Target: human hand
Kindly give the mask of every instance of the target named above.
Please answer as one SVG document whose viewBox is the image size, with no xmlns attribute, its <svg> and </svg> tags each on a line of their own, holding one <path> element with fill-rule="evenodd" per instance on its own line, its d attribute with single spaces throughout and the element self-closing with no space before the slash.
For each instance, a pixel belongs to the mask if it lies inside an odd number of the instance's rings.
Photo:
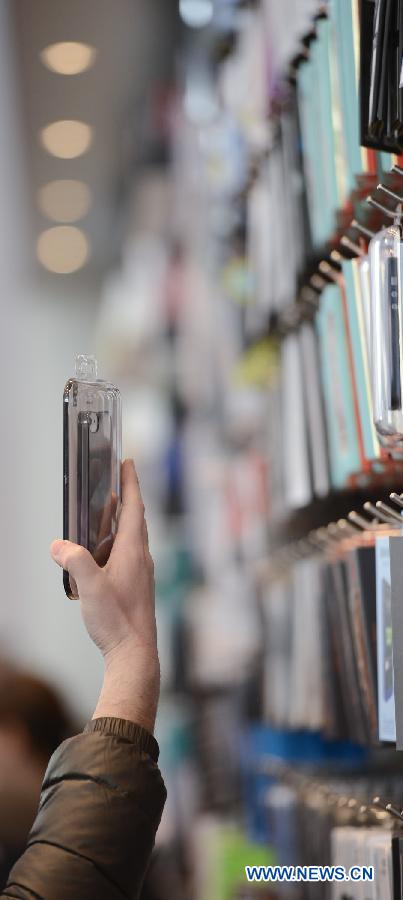
<svg viewBox="0 0 403 900">
<path fill-rule="evenodd" d="M 117 533 L 108 562 L 101 568 L 86 549 L 69 541 L 54 541 L 51 546 L 51 555 L 58 564 L 67 570 L 77 585 L 83 619 L 88 633 L 103 655 L 105 663 L 104 684 L 94 716 L 115 716 L 129 719 L 153 732 L 159 694 L 159 672 L 154 595 L 154 566 L 149 550 L 147 529 L 138 479 L 132 460 L 125 460 L 122 466 L 122 502 Z"/>
</svg>

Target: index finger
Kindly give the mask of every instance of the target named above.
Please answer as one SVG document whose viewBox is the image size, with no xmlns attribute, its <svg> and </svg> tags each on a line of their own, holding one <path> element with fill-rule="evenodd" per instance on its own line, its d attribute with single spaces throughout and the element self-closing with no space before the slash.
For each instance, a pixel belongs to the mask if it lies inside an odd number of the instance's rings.
<svg viewBox="0 0 403 900">
<path fill-rule="evenodd" d="M 138 542 L 142 542 L 144 515 L 144 506 L 142 498 L 138 479 L 133 460 L 127 458 L 122 464 L 122 501 L 117 532 L 112 552 L 117 547 L 123 543 L 132 547 Z"/>
</svg>

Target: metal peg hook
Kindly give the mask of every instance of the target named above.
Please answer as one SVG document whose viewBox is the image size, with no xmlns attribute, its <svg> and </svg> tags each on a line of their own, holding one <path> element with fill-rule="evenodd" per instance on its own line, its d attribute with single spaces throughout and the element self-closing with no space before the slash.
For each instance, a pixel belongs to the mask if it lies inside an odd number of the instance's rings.
<svg viewBox="0 0 403 900">
<path fill-rule="evenodd" d="M 374 531 L 377 529 L 378 519 L 370 521 L 355 511 L 350 511 L 348 514 L 348 519 L 359 528 L 365 531 Z"/>
<path fill-rule="evenodd" d="M 394 518 L 392 517 L 396 515 L 393 510 L 393 515 L 386 513 L 378 507 L 378 502 L 375 507 L 371 502 L 366 501 L 363 506 L 364 510 L 372 514 L 377 517 L 383 522 L 389 525 L 391 524 L 395 524 Z"/>
<path fill-rule="evenodd" d="M 388 802 L 385 807 L 385 810 L 389 813 L 396 818 L 400 819 L 401 822 L 403 818 L 402 814 L 402 810 L 398 810 L 391 802 Z"/>
<path fill-rule="evenodd" d="M 357 528 L 346 519 L 341 518 L 337 522 L 337 526 L 341 531 L 350 536 L 356 536 L 358 533 Z"/>
<path fill-rule="evenodd" d="M 354 228 L 365 236 L 371 239 L 371 238 L 375 236 L 376 232 L 371 230 L 368 228 L 362 225 L 355 219 L 353 219 L 350 224 L 350 227 Z"/>
<path fill-rule="evenodd" d="M 318 306 L 318 295 L 316 291 L 306 285 L 301 289 L 300 296 L 300 301 L 307 303 L 316 307 Z"/>
<path fill-rule="evenodd" d="M 318 530 L 313 530 L 308 533 L 308 539 L 311 545 L 316 551 L 318 550 L 322 552 L 327 545 L 328 541 L 327 536 L 326 538 L 322 535 L 317 533 L 321 529 L 316 529 Z"/>
<path fill-rule="evenodd" d="M 327 526 L 327 530 L 330 540 L 339 541 L 344 537 L 342 530 L 339 528 L 337 523 L 331 523 Z"/>
<path fill-rule="evenodd" d="M 345 235 L 343 235 L 340 240 L 340 244 L 348 249 L 352 252 L 361 257 L 366 256 L 365 251 L 356 243 L 351 240 Z"/>
<path fill-rule="evenodd" d="M 372 207 L 377 209 L 382 212 L 389 217 L 393 219 L 398 215 L 397 210 L 391 210 L 384 206 L 378 201 L 371 196 L 366 197 L 366 202 Z"/>
<path fill-rule="evenodd" d="M 375 807 L 380 808 L 388 813 L 392 816 L 402 821 L 402 811 L 397 809 L 391 802 L 385 802 L 380 796 L 375 796 L 372 801 L 372 803 Z"/>
<path fill-rule="evenodd" d="M 400 495 L 394 492 L 392 492 L 389 496 L 392 501 L 401 508 L 403 509 L 403 495 Z"/>
<path fill-rule="evenodd" d="M 321 291 L 327 286 L 328 282 L 323 278 L 317 274 L 313 274 L 309 280 L 309 284 L 318 291 Z"/>
<path fill-rule="evenodd" d="M 323 275 L 327 282 L 332 281 L 336 281 L 340 270 L 340 266 L 338 265 L 331 266 L 327 261 L 323 260 L 319 263 L 318 270 Z"/>
<path fill-rule="evenodd" d="M 330 253 L 328 257 L 322 260 L 319 265 L 319 269 L 325 273 L 334 272 L 334 271 L 339 272 L 341 271 L 341 256 L 335 250 Z"/>
<path fill-rule="evenodd" d="M 403 197 L 392 190 L 381 183 L 377 185 L 377 190 L 378 190 L 384 193 L 388 196 L 397 201 L 397 203 L 402 203 L 403 201 Z"/>
<path fill-rule="evenodd" d="M 399 522 L 401 527 L 403 527 L 403 519 L 402 515 L 398 513 L 382 501 L 377 501 L 376 506 L 377 510 L 382 512 L 392 518 L 393 521 Z"/>
</svg>

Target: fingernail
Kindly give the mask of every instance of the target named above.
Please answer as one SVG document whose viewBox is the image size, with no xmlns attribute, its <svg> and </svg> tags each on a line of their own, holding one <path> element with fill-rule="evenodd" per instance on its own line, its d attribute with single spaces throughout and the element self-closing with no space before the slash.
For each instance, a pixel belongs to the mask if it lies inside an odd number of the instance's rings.
<svg viewBox="0 0 403 900">
<path fill-rule="evenodd" d="M 54 558 L 58 558 L 59 557 L 63 546 L 64 542 L 65 541 L 59 540 L 52 542 L 50 550 Z"/>
</svg>

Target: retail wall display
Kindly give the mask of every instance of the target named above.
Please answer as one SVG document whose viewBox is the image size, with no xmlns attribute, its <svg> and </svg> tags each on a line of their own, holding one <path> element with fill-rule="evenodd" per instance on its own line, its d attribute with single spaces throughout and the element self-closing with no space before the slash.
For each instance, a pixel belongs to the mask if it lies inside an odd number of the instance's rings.
<svg viewBox="0 0 403 900">
<path fill-rule="evenodd" d="M 371 227 L 358 225 L 354 235 L 350 227 L 355 211 L 360 212 L 369 190 L 376 189 L 377 174 L 387 172 L 394 160 L 391 154 L 378 153 L 360 145 L 360 13 L 358 3 L 346 4 L 340 0 L 329 6 L 302 4 L 294 20 L 308 22 L 305 32 L 290 27 L 284 46 L 300 48 L 282 64 L 281 36 L 284 23 L 275 3 L 268 2 L 248 11 L 232 51 L 217 70 L 217 96 L 224 113 L 219 124 L 229 139 L 222 144 L 235 159 L 242 144 L 245 164 L 220 198 L 220 210 L 237 211 L 236 240 L 226 233 L 224 259 L 215 234 L 215 265 L 225 273 L 221 284 L 225 297 L 242 304 L 238 325 L 244 349 L 278 327 L 282 344 L 279 361 L 281 453 L 279 461 L 274 435 L 269 468 L 269 493 L 275 510 L 282 505 L 289 511 L 302 508 L 336 490 L 353 489 L 364 477 L 379 477 L 389 466 L 388 443 L 374 425 L 374 403 L 379 407 L 379 372 L 378 358 L 384 349 L 387 327 L 371 329 L 378 342 L 378 357 L 370 345 L 370 297 L 367 250 Z M 201 156 L 211 161 L 210 125 L 200 124 Z M 216 165 L 206 173 L 207 193 L 217 201 Z M 245 87 L 252 71 L 260 89 L 252 102 Z M 395 370 L 398 364 L 397 336 L 390 338 L 389 356 L 393 352 Z M 272 44 L 276 33 L 280 38 L 275 50 Z M 299 446 L 298 459 L 292 448 Z M 242 300 L 239 289 L 242 271 Z M 238 272 L 235 291 L 233 275 Z"/>
<path fill-rule="evenodd" d="M 372 508 L 386 519 L 382 525 L 351 512 L 352 521 L 359 521 L 363 528 L 361 532 L 343 520 L 311 533 L 308 539 L 277 551 L 267 569 L 265 585 L 261 595 L 264 630 L 264 716 L 267 723 L 283 729 L 319 731 L 330 739 L 348 739 L 362 745 L 396 744 L 398 751 L 402 745 L 402 719 L 403 701 L 400 688 L 402 657 L 400 640 L 402 624 L 401 601 L 401 516 L 382 501 Z"/>
<path fill-rule="evenodd" d="M 398 49 L 391 22 L 396 23 L 397 5 L 338 0 L 328 4 L 268 0 L 237 8 L 234 29 L 224 47 L 222 31 L 214 44 L 214 19 L 185 63 L 184 96 L 178 100 L 173 139 L 175 198 L 172 221 L 181 247 L 169 291 L 167 338 L 173 361 L 170 384 L 185 413 L 174 433 L 176 463 L 180 446 L 180 505 L 168 522 L 178 524 L 194 566 L 194 581 L 175 620 L 175 632 L 181 634 L 182 688 L 194 717 L 193 773 L 207 838 L 195 860 L 199 897 L 220 900 L 249 895 L 242 885 L 207 880 L 206 858 L 215 870 L 213 846 L 225 815 L 281 862 L 323 865 L 375 864 L 379 876 L 366 894 L 349 888 L 349 900 L 398 897 L 400 821 L 374 802 L 377 795 L 402 804 L 403 784 L 392 776 L 392 762 L 403 738 L 400 542 L 403 504 L 403 468 L 399 456 L 401 403 L 400 216 L 403 199 L 403 169 L 399 167 L 398 118 L 383 131 L 369 114 L 371 77 L 381 106 L 396 88 L 386 48 Z M 324 767 L 321 785 L 278 778 L 271 768 L 279 744 L 290 740 L 292 765 Z M 288 896 L 314 900 L 345 897 L 339 886 L 310 885 Z M 360 766 L 366 775 L 325 771 L 330 761 Z M 373 46 L 367 15 L 373 8 L 384 24 Z M 186 270 L 186 288 L 178 305 L 175 291 Z M 192 91 L 202 70 L 204 96 Z M 364 511 L 347 517 L 367 500 Z"/>
<path fill-rule="evenodd" d="M 400 312 L 393 305 L 391 260 L 384 249 L 382 268 L 375 269 L 376 233 L 398 203 L 401 174 L 392 153 L 380 152 L 360 142 L 361 26 L 359 3 L 336 0 L 330 5 L 277 3 L 267 0 L 241 15 L 230 51 L 219 58 L 212 83 L 221 116 L 189 124 L 186 103 L 180 125 L 188 194 L 180 181 L 178 223 L 189 217 L 189 196 L 198 227 L 186 237 L 195 259 L 206 258 L 202 291 L 176 323 L 178 389 L 188 408 L 183 447 L 187 531 L 200 571 L 204 600 L 192 605 L 193 664 L 199 683 L 207 670 L 216 685 L 244 679 L 263 653 L 264 720 L 295 731 L 305 729 L 372 745 L 395 740 L 391 613 L 381 568 L 384 531 L 375 533 L 375 522 L 366 518 L 363 535 L 346 530 L 339 543 L 319 542 L 301 550 L 291 541 L 294 531 L 309 543 L 312 524 L 326 526 L 335 508 L 346 518 L 358 490 L 380 495 L 403 483 L 399 461 L 392 458 L 380 424 L 392 406 L 397 435 Z M 245 625 L 227 625 L 228 644 L 224 646 L 222 622 L 229 613 L 224 598 L 235 571 L 240 577 L 236 616 L 241 624 L 245 610 L 255 615 L 256 588 L 253 573 L 264 559 L 271 575 L 262 600 L 263 632 L 258 636 Z M 237 668 L 231 647 L 242 647 L 241 634 L 249 650 Z M 378 517 L 398 529 L 398 511 Z M 379 208 L 378 176 L 389 187 Z M 206 635 L 214 629 L 219 653 Z M 391 291 L 384 293 L 386 268 Z M 283 545 L 280 568 L 276 551 Z"/>
</svg>

